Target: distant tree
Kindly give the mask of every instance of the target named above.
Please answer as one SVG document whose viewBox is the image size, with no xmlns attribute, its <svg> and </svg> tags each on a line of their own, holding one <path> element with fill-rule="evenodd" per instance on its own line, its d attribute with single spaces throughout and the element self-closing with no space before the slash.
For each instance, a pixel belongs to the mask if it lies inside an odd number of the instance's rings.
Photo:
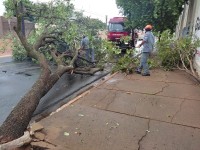
<svg viewBox="0 0 200 150">
<path fill-rule="evenodd" d="M 183 5 L 189 0 L 125 0 L 127 1 L 121 0 L 116 0 L 116 5 L 120 8 L 122 13 L 127 17 L 129 21 L 128 24 L 134 28 L 142 28 L 147 24 L 151 24 L 153 25 L 155 30 L 158 31 L 162 32 L 167 29 L 169 29 L 172 33 L 175 29 L 175 27 L 177 23 L 178 18 L 181 13 L 183 9 Z"/>
<path fill-rule="evenodd" d="M 101 20 L 88 17 L 84 17 L 82 12 L 75 12 L 74 14 L 74 18 L 77 18 L 73 20 L 78 24 L 80 31 L 81 32 L 86 32 L 86 31 L 90 33 L 92 36 L 96 35 L 96 33 L 100 30 L 105 30 L 106 28 L 106 24 L 101 21 Z"/>
</svg>

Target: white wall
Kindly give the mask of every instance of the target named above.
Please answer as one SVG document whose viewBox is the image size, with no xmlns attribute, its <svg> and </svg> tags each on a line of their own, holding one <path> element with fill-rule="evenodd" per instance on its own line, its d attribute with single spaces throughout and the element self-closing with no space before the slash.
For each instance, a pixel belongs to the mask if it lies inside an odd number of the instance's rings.
<svg viewBox="0 0 200 150">
<path fill-rule="evenodd" d="M 200 0 L 190 0 L 188 5 L 183 8 L 185 9 L 182 13 L 179 18 L 176 29 L 176 38 L 186 35 L 182 33 L 186 33 L 194 35 L 200 38 Z M 200 75 L 200 47 L 198 48 L 197 49 L 197 53 L 194 60 L 194 66 L 196 69 L 199 75 Z M 189 32 L 184 32 L 184 30 L 187 31 Z"/>
<path fill-rule="evenodd" d="M 195 35 L 200 38 L 200 1 L 198 0 L 196 0 L 196 8 L 194 14 L 194 26 L 193 31 L 194 35 Z M 194 63 L 195 67 L 196 68 L 199 75 L 200 75 L 200 47 L 198 48 L 197 49 L 197 53 L 195 57 Z"/>
</svg>

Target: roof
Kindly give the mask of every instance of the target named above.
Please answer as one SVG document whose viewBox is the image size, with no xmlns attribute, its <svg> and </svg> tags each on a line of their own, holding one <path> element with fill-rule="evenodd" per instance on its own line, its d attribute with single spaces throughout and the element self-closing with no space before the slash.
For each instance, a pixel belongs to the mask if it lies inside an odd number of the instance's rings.
<svg viewBox="0 0 200 150">
<path fill-rule="evenodd" d="M 110 19 L 109 22 L 110 23 L 124 22 L 125 22 L 126 18 L 127 17 L 114 17 Z"/>
</svg>

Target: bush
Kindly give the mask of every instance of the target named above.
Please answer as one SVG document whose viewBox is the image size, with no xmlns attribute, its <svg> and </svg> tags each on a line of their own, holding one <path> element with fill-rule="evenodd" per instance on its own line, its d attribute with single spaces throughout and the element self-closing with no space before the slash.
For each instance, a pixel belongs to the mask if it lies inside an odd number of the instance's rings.
<svg viewBox="0 0 200 150">
<path fill-rule="evenodd" d="M 12 47 L 13 51 L 13 58 L 18 61 L 22 61 L 26 59 L 27 57 L 27 52 L 26 51 L 20 42 L 19 39 L 13 36 L 13 43 Z"/>
<path fill-rule="evenodd" d="M 193 61 L 196 51 L 197 48 L 200 47 L 200 39 L 197 38 L 193 36 L 189 36 L 183 37 L 180 38 L 175 40 L 172 36 L 169 31 L 164 31 L 161 35 L 160 41 L 157 43 L 159 60 L 160 60 L 161 64 L 164 68 L 168 70 L 172 70 L 174 68 L 179 68 L 186 70 L 190 70 L 192 67 L 193 69 Z"/>
<path fill-rule="evenodd" d="M 174 49 L 176 45 L 175 46 L 175 41 L 170 33 L 170 32 L 171 31 L 167 30 L 165 31 L 161 34 L 160 41 L 157 43 L 158 55 L 160 63 L 160 65 L 166 69 L 167 70 L 172 70 L 172 69 L 177 67 L 177 65 L 180 61 L 179 55 L 177 51 Z"/>
<path fill-rule="evenodd" d="M 126 53 L 127 54 L 119 54 L 115 65 L 114 66 L 112 70 L 112 72 L 121 71 L 127 73 L 125 74 L 129 74 L 133 73 L 139 63 L 139 60 L 136 58 L 131 57 L 133 56 L 133 49 L 128 50 L 127 48 Z"/>
</svg>

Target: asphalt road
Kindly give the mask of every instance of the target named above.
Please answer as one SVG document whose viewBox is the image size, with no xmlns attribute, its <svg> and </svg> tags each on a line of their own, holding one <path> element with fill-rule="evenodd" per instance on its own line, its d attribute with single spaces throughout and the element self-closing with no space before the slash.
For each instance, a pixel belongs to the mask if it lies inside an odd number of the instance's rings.
<svg viewBox="0 0 200 150">
<path fill-rule="evenodd" d="M 9 57 L 5 58 L 0 58 L 0 115 L 0 126 L 6 118 L 19 101 L 31 87 L 37 79 L 39 75 L 40 71 L 39 67 L 37 65 L 30 62 L 15 62 Z M 76 74 L 72 75 L 66 73 L 62 76 L 54 86 L 41 100 L 34 114 L 34 116 L 38 115 L 45 111 L 50 110 L 48 109 L 54 107 L 59 107 L 59 104 L 65 103 L 71 99 L 65 99 L 71 96 L 79 91 L 88 85 L 108 74 L 108 70 L 103 72 L 99 72 L 92 76 L 88 75 L 80 75 Z"/>
</svg>

